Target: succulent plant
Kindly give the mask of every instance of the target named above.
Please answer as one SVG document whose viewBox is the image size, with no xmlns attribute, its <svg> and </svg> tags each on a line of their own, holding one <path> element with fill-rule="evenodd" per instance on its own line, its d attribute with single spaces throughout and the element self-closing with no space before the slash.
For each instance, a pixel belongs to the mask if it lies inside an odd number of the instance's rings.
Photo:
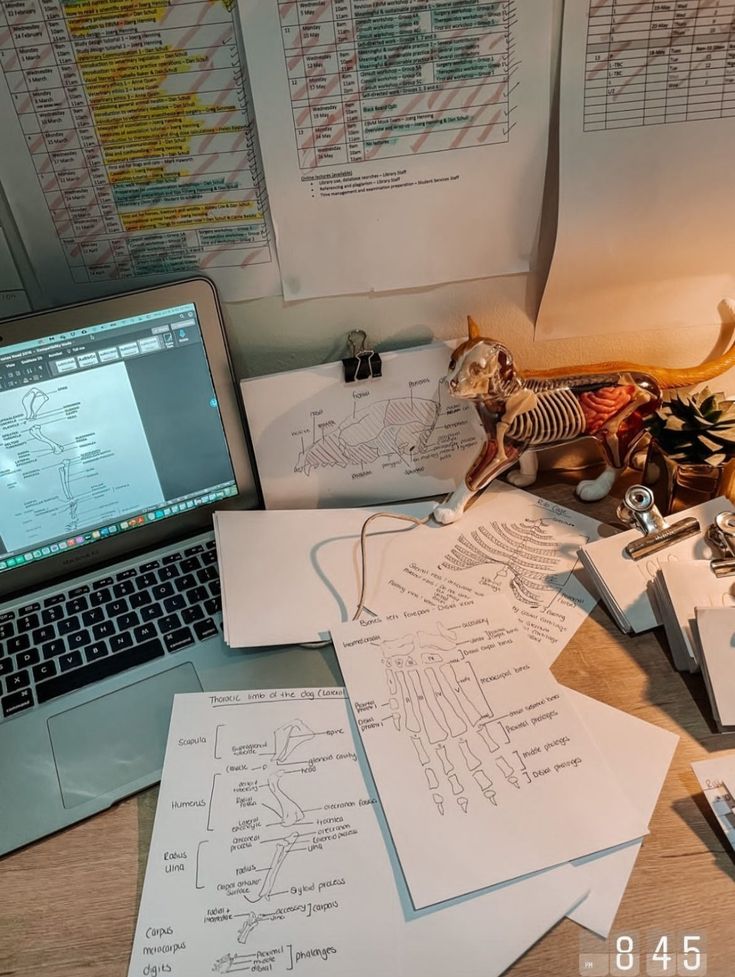
<svg viewBox="0 0 735 977">
<path fill-rule="evenodd" d="M 721 393 L 713 393 L 707 387 L 693 394 L 675 394 L 661 405 L 658 411 L 648 420 L 648 429 L 663 451 L 673 460 L 683 464 L 705 463 L 714 467 L 720 466 L 735 456 L 735 401 L 729 400 Z"/>
</svg>

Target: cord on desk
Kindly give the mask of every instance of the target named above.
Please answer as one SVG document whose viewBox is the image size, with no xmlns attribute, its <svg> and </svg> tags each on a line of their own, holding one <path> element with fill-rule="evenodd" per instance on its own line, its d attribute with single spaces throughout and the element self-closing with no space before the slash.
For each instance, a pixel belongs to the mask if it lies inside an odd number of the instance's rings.
<svg viewBox="0 0 735 977">
<path fill-rule="evenodd" d="M 351 620 L 356 622 L 364 610 L 364 605 L 367 576 L 367 530 L 371 522 L 380 518 L 389 518 L 411 523 L 417 526 L 428 523 L 432 517 L 433 512 L 422 518 L 400 513 L 386 512 L 377 512 L 369 516 L 363 523 L 360 534 L 360 568 L 361 584 L 359 598 L 356 610 Z M 331 645 L 331 639 L 315 642 L 301 643 L 302 647 L 316 649 Z"/>
</svg>

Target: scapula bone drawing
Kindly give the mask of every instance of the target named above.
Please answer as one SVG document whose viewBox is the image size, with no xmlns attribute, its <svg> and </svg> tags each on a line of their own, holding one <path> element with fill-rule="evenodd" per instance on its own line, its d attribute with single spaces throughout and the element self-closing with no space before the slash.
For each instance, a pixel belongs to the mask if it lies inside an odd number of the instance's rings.
<svg viewBox="0 0 735 977">
<path fill-rule="evenodd" d="M 299 745 L 314 738 L 316 734 L 302 721 L 298 719 L 292 722 L 286 723 L 274 731 L 274 758 L 276 763 L 283 763 Z"/>
</svg>

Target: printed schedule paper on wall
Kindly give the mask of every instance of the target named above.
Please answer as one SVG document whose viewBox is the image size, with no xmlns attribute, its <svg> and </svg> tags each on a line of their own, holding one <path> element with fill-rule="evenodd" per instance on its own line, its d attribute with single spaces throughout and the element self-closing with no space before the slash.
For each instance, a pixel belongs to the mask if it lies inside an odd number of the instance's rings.
<svg viewBox="0 0 735 977">
<path fill-rule="evenodd" d="M 320 976 L 326 973 L 364 977 L 397 973 L 441 977 L 461 971 L 463 977 L 497 977 L 584 897 L 589 887 L 586 873 L 569 865 L 423 913 L 413 911 L 342 688 L 322 688 L 184 695 L 175 698 L 155 822 L 128 977 L 170 973 L 182 977 L 233 973 Z"/>
<path fill-rule="evenodd" d="M 233 3 L 223 0 L 129 3 L 71 3 L 64 0 L 27 0 L 0 5 L 0 111 L 5 146 L 0 157 L 0 180 L 29 257 L 45 287 L 49 301 L 62 302 L 201 271 L 211 276 L 228 301 L 274 294 L 280 290 L 275 254 L 266 218 L 266 201 Z"/>
<path fill-rule="evenodd" d="M 460 0 L 451 4 L 434 0 L 393 0 L 383 5 L 364 0 L 243 0 L 239 6 L 279 252 L 284 296 L 288 299 L 423 286 L 442 282 L 527 271 L 536 236 L 541 203 L 549 119 L 551 5 L 545 0 Z"/>
<path fill-rule="evenodd" d="M 496 596 L 492 605 L 486 602 L 405 622 L 358 621 L 334 626 L 332 636 L 364 747 L 415 908 L 420 908 L 640 838 L 647 833 L 647 817 L 634 809 L 566 695 L 515 621 L 513 609 Z M 590 798 L 605 799 L 591 811 Z"/>
<path fill-rule="evenodd" d="M 723 312 L 719 302 L 735 290 L 735 241 L 731 232 L 735 216 L 731 162 L 735 149 L 735 6 L 731 1 L 567 0 L 564 11 L 560 100 L 559 218 L 554 257 L 538 317 L 536 337 L 549 338 L 634 329 L 721 324 Z"/>
</svg>

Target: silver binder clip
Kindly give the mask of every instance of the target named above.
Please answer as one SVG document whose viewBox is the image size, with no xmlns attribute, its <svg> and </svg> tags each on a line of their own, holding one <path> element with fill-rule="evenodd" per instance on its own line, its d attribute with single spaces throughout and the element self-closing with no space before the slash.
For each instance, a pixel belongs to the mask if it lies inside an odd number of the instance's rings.
<svg viewBox="0 0 735 977">
<path fill-rule="evenodd" d="M 626 524 L 637 529 L 643 534 L 642 538 L 629 542 L 624 549 L 628 556 L 634 560 L 639 560 L 700 532 L 700 524 L 695 517 L 687 517 L 672 524 L 668 523 L 655 505 L 653 493 L 647 486 L 635 485 L 628 488 L 617 510 L 618 518 Z"/>
<path fill-rule="evenodd" d="M 706 539 L 713 547 L 721 553 L 722 557 L 710 560 L 710 566 L 715 576 L 721 577 L 735 574 L 735 512 L 726 511 L 718 514 L 706 533 Z"/>
</svg>

